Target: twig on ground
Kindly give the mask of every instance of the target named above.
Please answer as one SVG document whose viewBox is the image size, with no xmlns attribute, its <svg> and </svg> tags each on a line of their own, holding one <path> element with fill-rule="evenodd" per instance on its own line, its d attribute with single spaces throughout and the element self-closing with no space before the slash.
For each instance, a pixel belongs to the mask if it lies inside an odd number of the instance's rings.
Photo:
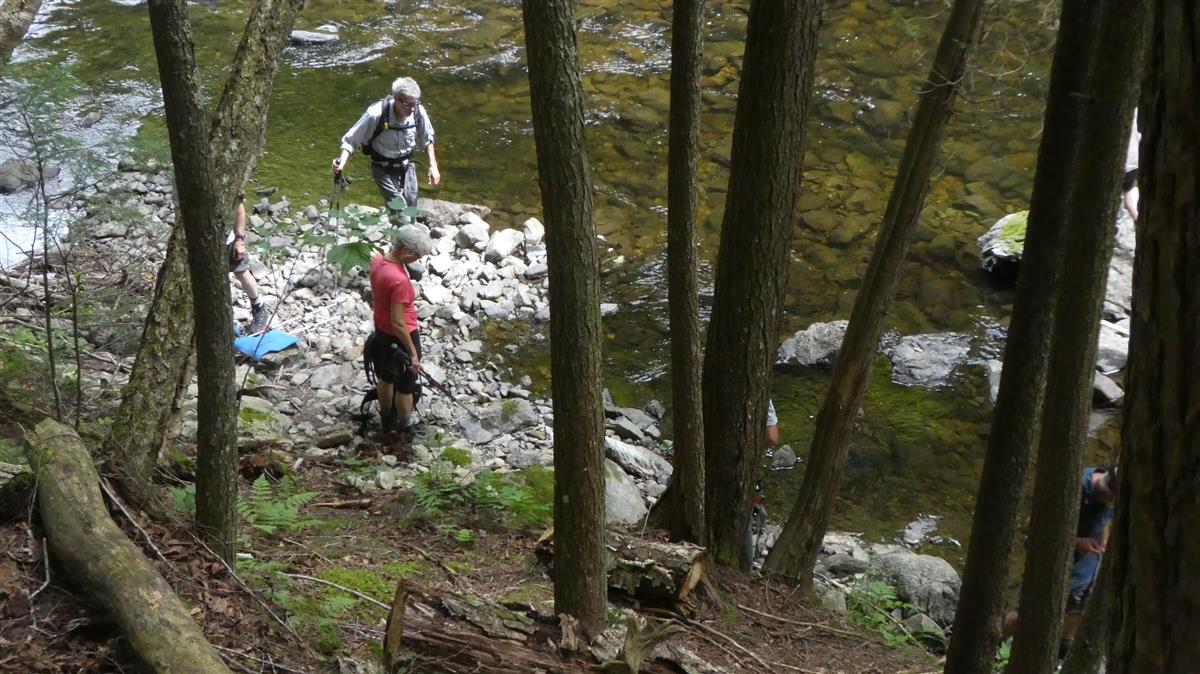
<svg viewBox="0 0 1200 674">
<path fill-rule="evenodd" d="M 294 574 L 279 572 L 284 576 L 290 578 L 314 582 L 335 588 L 357 597 L 381 608 L 386 611 L 390 611 L 390 606 L 356 590 L 322 579 L 301 574 Z"/>
<path fill-rule="evenodd" d="M 334 562 L 325 556 L 308 546 L 297 541 L 284 537 L 283 541 L 297 546 L 307 551 L 311 554 L 317 557 L 328 564 L 334 565 Z"/>
<path fill-rule="evenodd" d="M 426 551 L 414 545 L 403 542 L 398 542 L 398 544 L 406 548 L 415 552 L 431 563 L 439 566 L 453 583 L 457 584 L 459 574 L 442 561 L 434 557 Z"/>
<path fill-rule="evenodd" d="M 763 671 L 770 671 L 772 668 L 762 658 L 752 651 L 743 646 L 731 637 L 700 622 L 693 620 L 672 611 L 647 607 L 643 607 L 644 611 L 657 614 L 670 616 L 686 625 L 694 627 L 726 641 L 735 648 L 756 661 L 763 667 Z"/>
<path fill-rule="evenodd" d="M 43 563 L 45 571 L 45 576 L 44 581 L 40 587 L 29 595 L 28 599 L 31 605 L 32 612 L 32 602 L 39 594 L 49 586 L 50 582 L 50 568 L 49 551 L 46 538 L 41 538 L 43 554 Z"/>
<path fill-rule="evenodd" d="M 368 508 L 373 504 L 373 500 L 368 498 L 357 499 L 337 500 L 327 502 L 313 503 L 310 507 L 323 507 L 335 509 L 364 509 Z"/>
<path fill-rule="evenodd" d="M 112 489 L 107 479 L 101 478 L 100 483 L 101 489 L 111 502 L 119 509 L 126 519 L 142 536 L 158 558 L 165 563 L 170 564 L 159 548 L 155 544 L 148 533 L 130 513 L 119 498 Z"/>
<path fill-rule="evenodd" d="M 819 623 L 798 621 L 769 613 L 760 611 L 737 603 L 737 608 L 752 614 L 766 618 L 772 619 L 781 623 L 802 627 L 817 629 L 840 635 L 858 639 L 863 636 L 848 630 L 844 630 Z"/>
<path fill-rule="evenodd" d="M 268 603 L 264 600 L 251 588 L 238 575 L 231 565 L 218 555 L 202 540 L 194 532 L 190 532 L 193 540 L 205 549 L 211 555 L 221 563 L 238 584 L 264 608 L 270 616 L 286 630 L 297 642 L 302 644 L 306 643 L 290 625 L 273 611 Z"/>
<path fill-rule="evenodd" d="M 235 649 L 213 644 L 214 648 L 223 653 L 227 653 L 233 656 L 242 657 L 272 668 L 276 670 L 281 670 L 287 672 L 293 672 L 297 674 L 307 674 L 303 671 L 290 668 L 268 659 L 263 659 Z M 234 663 L 247 671 L 253 672 L 255 671 L 239 663 Z M 223 658 L 228 662 L 230 658 Z"/>
</svg>

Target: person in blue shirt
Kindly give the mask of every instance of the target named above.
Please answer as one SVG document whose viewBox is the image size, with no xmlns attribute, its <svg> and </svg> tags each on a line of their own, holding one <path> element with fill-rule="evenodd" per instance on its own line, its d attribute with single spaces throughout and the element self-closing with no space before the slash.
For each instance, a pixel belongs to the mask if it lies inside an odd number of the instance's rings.
<svg viewBox="0 0 1200 674">
<path fill-rule="evenodd" d="M 1085 603 L 1093 588 L 1107 544 L 1114 514 L 1114 505 L 1118 492 L 1117 470 L 1097 467 L 1089 467 L 1082 470 L 1080 504 L 1068 593 L 1060 650 L 1060 658 L 1064 656 L 1079 626 Z M 1015 631 L 1019 616 L 1016 610 L 1007 615 L 1002 629 L 1005 637 L 1011 636 Z"/>
</svg>

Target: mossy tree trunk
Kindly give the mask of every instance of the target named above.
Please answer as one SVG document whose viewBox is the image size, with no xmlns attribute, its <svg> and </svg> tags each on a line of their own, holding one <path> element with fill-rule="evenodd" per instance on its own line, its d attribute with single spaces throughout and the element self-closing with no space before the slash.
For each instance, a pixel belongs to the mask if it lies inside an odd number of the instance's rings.
<svg viewBox="0 0 1200 674">
<path fill-rule="evenodd" d="M 778 342 L 778 312 L 786 280 L 802 172 L 806 122 L 813 81 L 821 3 L 816 0 L 755 0 L 750 6 L 743 69 L 734 124 L 729 186 L 717 263 L 714 304 L 707 337 L 702 376 L 706 488 L 705 501 L 706 541 L 712 563 L 742 569 L 751 509 L 752 485 L 764 437 L 771 369 Z"/>
<path fill-rule="evenodd" d="M 925 82 L 876 244 L 862 287 L 857 295 L 824 401 L 818 416 L 802 488 L 787 523 L 766 562 L 767 571 L 783 575 L 807 588 L 811 583 L 812 570 L 826 530 L 834 498 L 847 457 L 850 440 L 902 263 L 906 257 L 928 189 L 929 180 L 966 66 L 971 48 L 978 42 L 982 0 L 956 0 L 950 15 L 931 71 Z"/>
<path fill-rule="evenodd" d="M 1200 122 L 1200 3 L 1195 0 L 1158 0 L 1151 4 L 1153 14 L 1147 58 L 1147 77 L 1138 115 L 1145 124 L 1140 156 L 1141 211 L 1138 226 L 1128 384 L 1122 436 L 1122 490 L 1114 532 L 1115 546 L 1104 562 L 1114 565 L 1115 625 L 1107 671 L 1114 674 L 1195 672 L 1200 661 L 1200 504 L 1196 494 L 1200 479 L 1200 340 Z"/>
<path fill-rule="evenodd" d="M 132 647 L 151 672 L 229 673 L 228 669 L 185 607 L 137 547 L 129 541 L 108 515 L 90 453 L 73 429 L 48 418 L 27 434 L 27 456 L 38 480 L 38 510 L 50 544 L 52 562 L 66 570 L 71 578 L 110 613 Z"/>
<path fill-rule="evenodd" d="M 701 337 L 698 284 L 697 185 L 701 93 L 699 82 L 703 49 L 704 0 L 675 0 L 673 6 L 668 188 L 668 282 L 670 321 L 673 437 L 673 470 L 666 512 L 667 525 L 672 539 L 704 543 L 704 457 L 700 351 Z"/>
<path fill-rule="evenodd" d="M 1141 65 L 1146 13 L 1142 2 L 1104 4 L 1092 50 L 1093 63 L 1089 77 L 1072 88 L 1084 101 L 1082 123 L 1070 131 L 1079 136 L 1080 154 L 1072 182 L 1066 235 L 1071 244 L 1062 251 L 1063 269 L 1052 336 L 1041 431 L 1038 446 L 1031 519 L 1020 603 L 1020 617 L 1011 652 L 1010 672 L 1052 672 L 1057 659 L 1066 592 L 1066 571 L 1071 565 L 1080 501 L 1080 474 L 1092 397 L 1097 336 L 1107 283 L 1122 176 Z"/>
<path fill-rule="evenodd" d="M 185 389 L 193 337 L 191 285 L 187 270 L 187 248 L 181 216 L 177 214 L 144 328 L 137 357 L 105 447 L 122 479 L 123 489 L 138 502 L 146 498 L 151 477 L 171 425 L 171 392 Z M 280 54 L 302 4 L 302 0 L 260 0 L 253 6 L 209 130 L 217 203 L 226 204 L 229 213 L 252 160 L 261 152 L 265 137 L 269 98 L 278 68 Z"/>
<path fill-rule="evenodd" d="M 555 503 L 554 509 L 555 545 L 554 599 L 556 612 L 574 617 L 589 635 L 603 629 L 606 601 L 603 551 L 604 517 L 603 412 L 601 394 L 599 281 L 591 171 L 584 145 L 584 97 L 575 35 L 574 4 L 571 0 L 526 0 L 523 4 L 531 104 L 543 209 L 547 231 L 551 321 L 551 379 L 554 419 Z"/>
<path fill-rule="evenodd" d="M 1083 137 L 1074 131 L 1081 127 L 1086 103 L 1076 92 L 1092 67 L 1091 50 L 1103 4 L 1084 0 L 1064 0 L 1028 220 L 1025 245 L 1006 345 L 1001 380 L 977 495 L 966 566 L 945 667 L 946 674 L 991 674 L 999 638 L 1009 574 L 1033 448 L 1039 433 L 1054 316 L 1062 272 L 1061 257 L 1068 245 L 1067 224 Z"/>
</svg>

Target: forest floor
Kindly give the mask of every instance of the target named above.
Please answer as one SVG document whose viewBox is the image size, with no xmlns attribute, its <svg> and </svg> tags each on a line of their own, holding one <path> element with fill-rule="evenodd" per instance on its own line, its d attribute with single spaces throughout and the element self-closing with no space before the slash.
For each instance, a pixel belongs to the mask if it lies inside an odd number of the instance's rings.
<svg viewBox="0 0 1200 674">
<path fill-rule="evenodd" d="M 540 529 L 505 513 L 459 505 L 448 491 L 447 502 L 431 509 L 428 494 L 399 491 L 370 494 L 349 493 L 337 475 L 347 470 L 371 470 L 390 451 L 404 461 L 404 447 L 365 445 L 356 460 L 325 463 L 303 462 L 290 481 L 268 492 L 251 484 L 262 465 L 279 463 L 247 457 L 242 499 L 249 504 L 238 561 L 232 571 L 195 539 L 182 509 L 177 517 L 153 519 L 143 514 L 133 523 L 114 510 L 114 518 L 175 589 L 234 672 L 372 672 L 380 656 L 386 612 L 400 579 L 451 592 L 477 595 L 534 616 L 552 617 L 552 586 L 547 566 L 535 552 Z M 689 630 L 676 638 L 719 672 L 920 673 L 941 671 L 933 657 L 910 644 L 890 645 L 846 619 L 812 604 L 788 586 L 766 580 L 715 571 L 689 601 Z M 34 508 L 0 528 L 0 672 L 137 672 L 137 662 L 114 623 L 87 599 L 48 555 Z M 32 418 L 12 408 L 0 410 L 0 436 L 12 446 Z M 634 602 L 613 592 L 611 606 L 637 609 Z M 412 665 L 408 671 L 439 671 L 435 661 Z M 173 500 L 186 509 L 187 492 L 177 489 Z M 624 621 L 620 612 L 610 609 L 610 623 Z M 643 613 L 645 619 L 661 619 L 661 614 Z"/>
</svg>

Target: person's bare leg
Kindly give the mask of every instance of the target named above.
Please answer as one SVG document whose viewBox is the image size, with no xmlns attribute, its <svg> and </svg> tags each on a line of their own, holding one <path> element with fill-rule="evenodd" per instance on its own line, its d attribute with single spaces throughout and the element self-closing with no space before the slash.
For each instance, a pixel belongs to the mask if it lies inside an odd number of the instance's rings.
<svg viewBox="0 0 1200 674">
<path fill-rule="evenodd" d="M 395 397 L 395 405 L 398 421 L 399 419 L 398 428 L 402 429 L 407 427 L 411 422 L 411 418 L 413 403 L 412 394 L 406 393 L 398 393 Z"/>
<path fill-rule="evenodd" d="M 1082 617 L 1082 613 L 1069 613 L 1064 616 L 1064 620 L 1062 634 L 1062 639 L 1067 640 L 1073 640 L 1080 626 Z"/>
<path fill-rule="evenodd" d="M 259 290 L 257 286 L 256 281 L 252 273 L 247 270 L 234 273 L 247 297 L 253 305 L 259 296 Z"/>
<path fill-rule="evenodd" d="M 395 419 L 395 414 L 391 404 L 393 399 L 394 387 L 392 383 L 385 382 L 381 379 L 377 379 L 376 386 L 381 417 L 383 421 L 384 430 L 391 430 L 392 424 L 388 422 Z"/>
</svg>

